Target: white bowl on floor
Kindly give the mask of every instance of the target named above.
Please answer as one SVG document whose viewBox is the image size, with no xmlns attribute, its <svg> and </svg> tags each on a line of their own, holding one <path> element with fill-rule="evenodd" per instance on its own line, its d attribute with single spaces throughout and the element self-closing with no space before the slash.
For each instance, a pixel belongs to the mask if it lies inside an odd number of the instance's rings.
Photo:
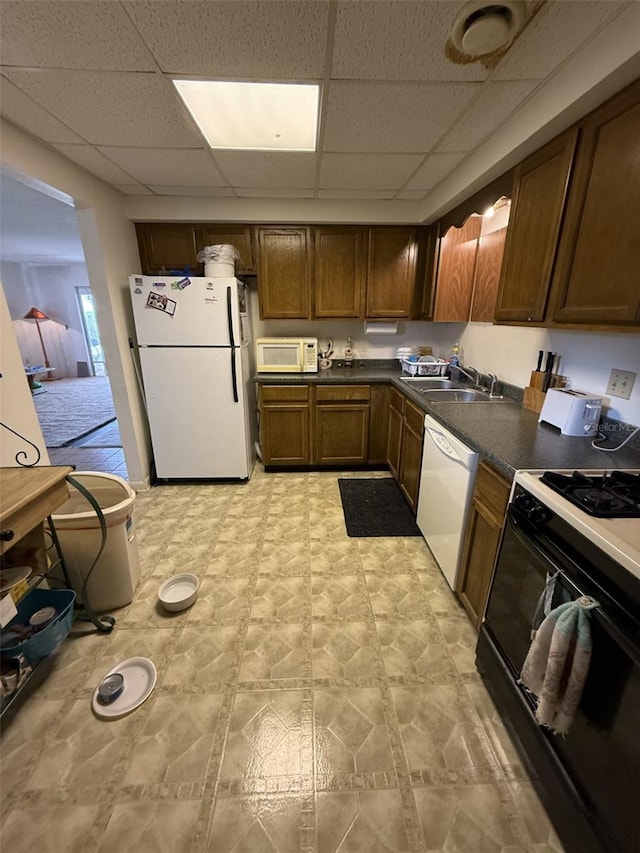
<svg viewBox="0 0 640 853">
<path fill-rule="evenodd" d="M 159 589 L 158 594 L 159 600 L 165 609 L 174 612 L 183 610 L 193 605 L 198 595 L 199 584 L 199 580 L 196 575 L 189 573 L 184 573 L 172 577 L 165 581 Z"/>
</svg>

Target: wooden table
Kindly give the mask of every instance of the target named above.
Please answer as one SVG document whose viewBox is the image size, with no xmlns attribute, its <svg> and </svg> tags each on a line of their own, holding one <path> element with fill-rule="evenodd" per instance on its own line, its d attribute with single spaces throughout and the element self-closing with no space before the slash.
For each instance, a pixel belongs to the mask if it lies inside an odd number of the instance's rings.
<svg viewBox="0 0 640 853">
<path fill-rule="evenodd" d="M 69 466 L 42 466 L 30 468 L 18 467 L 0 468 L 0 556 L 13 547 L 32 530 L 39 525 L 70 497 L 66 478 L 74 469 Z"/>
</svg>

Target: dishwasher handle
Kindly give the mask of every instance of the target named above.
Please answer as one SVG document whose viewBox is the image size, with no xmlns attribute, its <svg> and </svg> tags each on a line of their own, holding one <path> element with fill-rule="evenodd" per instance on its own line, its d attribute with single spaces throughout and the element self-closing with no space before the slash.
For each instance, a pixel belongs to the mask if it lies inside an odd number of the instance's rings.
<svg viewBox="0 0 640 853">
<path fill-rule="evenodd" d="M 439 431 L 427 426 L 425 430 L 425 435 L 428 434 L 431 438 L 435 446 L 445 455 L 454 461 L 466 467 L 465 459 L 463 460 L 448 440 L 444 434 Z"/>
</svg>

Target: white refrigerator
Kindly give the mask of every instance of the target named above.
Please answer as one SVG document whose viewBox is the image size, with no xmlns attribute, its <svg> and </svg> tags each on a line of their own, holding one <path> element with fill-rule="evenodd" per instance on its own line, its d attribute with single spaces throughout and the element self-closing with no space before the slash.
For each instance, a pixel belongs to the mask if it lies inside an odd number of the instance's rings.
<svg viewBox="0 0 640 853">
<path fill-rule="evenodd" d="M 129 281 L 139 356 L 157 476 L 159 480 L 186 479 L 249 479 L 255 460 L 255 396 L 252 378 L 248 294 L 243 283 L 234 278 L 130 275 Z"/>
</svg>

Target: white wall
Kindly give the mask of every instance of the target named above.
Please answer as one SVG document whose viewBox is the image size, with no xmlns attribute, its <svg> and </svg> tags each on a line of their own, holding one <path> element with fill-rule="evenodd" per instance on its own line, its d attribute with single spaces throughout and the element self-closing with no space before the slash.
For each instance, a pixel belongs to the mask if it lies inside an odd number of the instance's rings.
<svg viewBox="0 0 640 853">
<path fill-rule="evenodd" d="M 46 465 L 50 464 L 42 433 L 33 403 L 17 343 L 12 331 L 12 324 L 3 288 L 0 283 L 0 421 L 11 429 L 0 425 L 0 467 L 16 467 L 21 463 L 29 466 L 34 464 L 40 451 L 39 465 Z M 11 431 L 15 431 L 32 443 L 35 448 Z"/>
<path fill-rule="evenodd" d="M 150 444 L 144 411 L 131 359 L 128 340 L 133 326 L 128 296 L 128 274 L 141 269 L 133 224 L 125 217 L 124 197 L 118 192 L 62 156 L 6 121 L 0 121 L 3 162 L 19 172 L 39 179 L 74 198 L 90 283 L 93 292 L 99 326 L 130 480 L 134 488 L 148 488 L 150 475 Z"/>
<path fill-rule="evenodd" d="M 570 387 L 604 396 L 612 367 L 639 373 L 629 400 L 613 397 L 605 398 L 606 412 L 612 418 L 640 425 L 640 335 L 631 333 L 601 333 L 574 331 L 558 331 L 535 328 L 500 326 L 481 323 L 469 323 L 460 338 L 463 350 L 463 363 L 476 367 L 484 373 L 493 372 L 500 378 L 523 387 L 529 384 L 530 372 L 535 369 L 539 350 L 554 352 L 561 356 L 559 372 L 569 378 Z"/>
</svg>

